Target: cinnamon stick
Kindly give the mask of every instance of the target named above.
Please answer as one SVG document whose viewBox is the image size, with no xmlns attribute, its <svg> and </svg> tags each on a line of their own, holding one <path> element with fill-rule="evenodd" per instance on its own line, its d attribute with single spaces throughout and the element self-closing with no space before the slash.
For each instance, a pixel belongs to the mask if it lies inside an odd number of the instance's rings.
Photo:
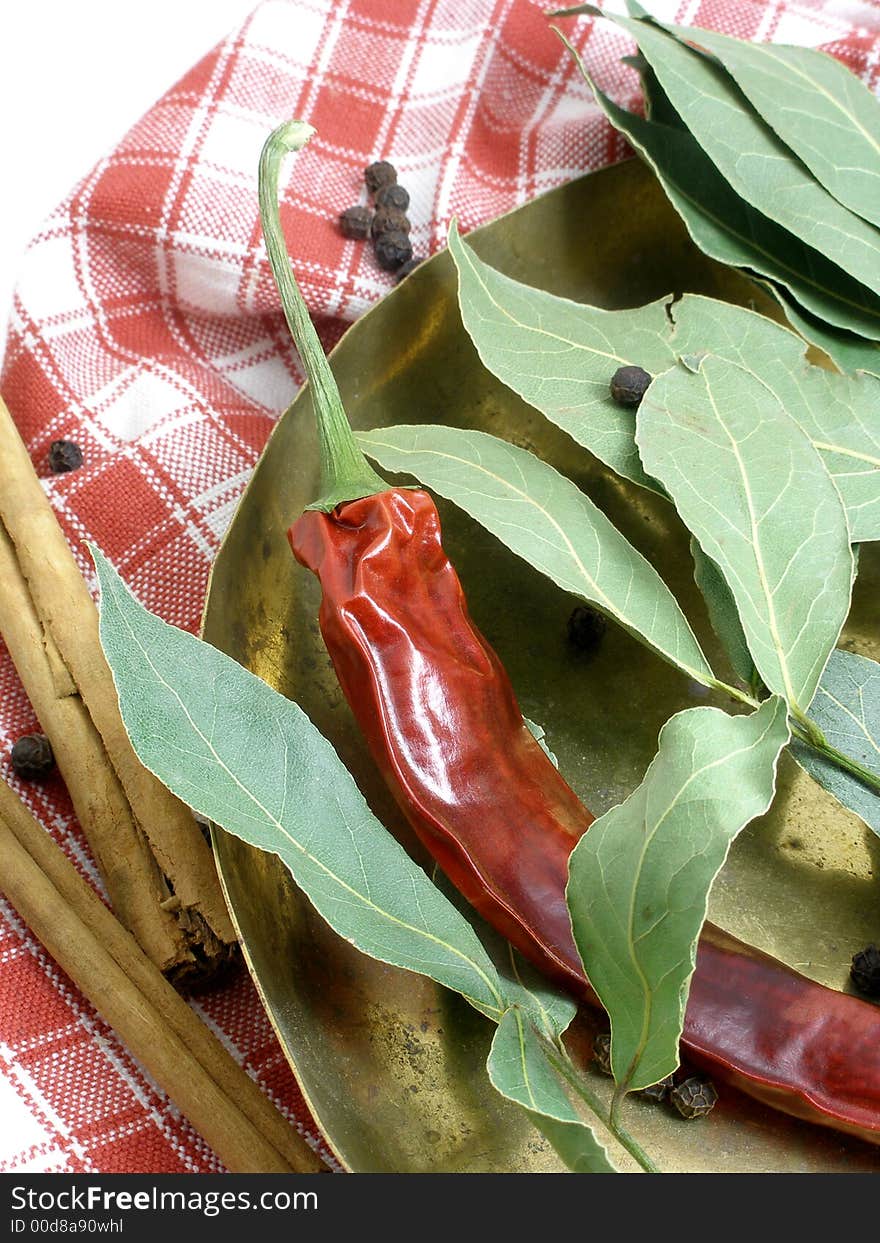
<svg viewBox="0 0 880 1243">
<path fill-rule="evenodd" d="M 0 525 L 0 629 L 44 733 L 48 736 L 60 772 L 117 916 L 161 970 L 173 973 L 185 967 L 193 953 L 172 913 L 162 907 L 172 894 L 134 817 L 117 775 L 108 761 L 104 746 L 74 686 L 68 690 L 63 679 L 67 670 L 58 656 L 53 662 L 47 642 L 4 527 Z"/>
<path fill-rule="evenodd" d="M 0 463 L 2 467 L 0 522 L 8 539 L 6 577 L 26 591 L 32 607 L 26 627 L 31 635 L 26 642 L 7 608 L 2 633 L 21 656 L 15 661 L 26 691 L 48 708 L 47 668 L 56 700 L 78 698 L 100 739 L 107 762 L 124 794 L 139 842 L 110 833 L 103 817 L 84 825 L 100 866 L 121 850 L 135 871 L 142 868 L 135 860 L 146 848 L 152 856 L 162 884 L 144 889 L 143 901 L 151 900 L 149 917 L 143 908 L 137 921 L 128 913 L 125 922 L 141 928 L 145 918 L 153 927 L 137 936 L 159 966 L 178 979 L 211 975 L 228 960 L 236 939 L 222 896 L 211 850 L 188 808 L 141 765 L 129 741 L 120 716 L 115 688 L 99 642 L 97 610 L 6 406 L 0 398 Z M 35 619 L 40 628 L 43 658 L 38 657 L 30 629 Z M 171 953 L 161 950 L 171 917 L 175 947 Z M 35 703 L 35 711 L 54 747 L 54 736 Z"/>
<path fill-rule="evenodd" d="M 325 1168 L 320 1158 L 288 1123 L 211 1032 L 159 972 L 4 781 L 0 783 L 0 890 L 68 975 L 232 1172 L 249 1173 L 316 1173 Z"/>
</svg>

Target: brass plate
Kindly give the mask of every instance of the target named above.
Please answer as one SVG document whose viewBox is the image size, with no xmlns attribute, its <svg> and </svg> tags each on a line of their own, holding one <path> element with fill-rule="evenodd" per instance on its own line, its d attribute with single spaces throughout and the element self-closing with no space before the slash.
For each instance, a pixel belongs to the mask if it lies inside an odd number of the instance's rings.
<svg viewBox="0 0 880 1243">
<path fill-rule="evenodd" d="M 314 1115 L 343 1166 L 354 1171 L 556 1171 L 560 1163 L 522 1115 L 495 1095 L 483 1070 L 492 1026 L 444 989 L 413 975 L 375 963 L 335 936 L 313 912 L 277 861 L 218 831 L 215 842 L 222 877 L 253 976 Z M 599 814 L 630 792 L 654 754 L 659 727 L 674 711 L 703 700 L 705 694 L 614 626 L 594 660 L 579 659 L 566 648 L 565 627 L 573 603 L 454 508 L 441 503 L 447 549 L 458 567 L 476 620 L 508 667 L 526 716 L 543 724 L 564 771 L 585 802 Z M 453 265 L 445 252 L 432 259 L 348 331 L 332 359 L 346 406 L 355 427 L 433 421 L 488 430 L 533 449 L 575 479 L 664 574 L 722 669 L 693 580 L 686 536 L 671 507 L 613 476 L 483 370 L 459 320 Z M 317 628 L 319 586 L 289 553 L 285 530 L 317 492 L 315 439 L 309 394 L 304 392 L 279 422 L 259 463 L 215 563 L 204 622 L 204 636 L 300 704 L 347 762 L 379 817 L 412 846 L 412 839 L 376 776 L 337 685 Z M 879 935 L 877 870 L 880 842 L 787 761 L 777 807 L 742 835 L 713 893 L 713 918 L 729 929 L 830 985 L 845 987 L 851 953 Z M 638 305 L 669 292 L 691 290 L 771 309 L 757 288 L 699 254 L 646 168 L 634 160 L 579 179 L 530 203 L 469 237 L 482 257 L 510 275 L 562 295 L 612 308 Z M 638 1100 L 627 1105 L 629 1125 L 667 1171 L 864 1171 L 880 1169 L 876 1148 L 790 1120 L 727 1091 L 712 1116 L 691 1124 Z M 880 560 L 866 547 L 849 637 L 857 649 L 877 656 L 876 602 Z"/>
</svg>

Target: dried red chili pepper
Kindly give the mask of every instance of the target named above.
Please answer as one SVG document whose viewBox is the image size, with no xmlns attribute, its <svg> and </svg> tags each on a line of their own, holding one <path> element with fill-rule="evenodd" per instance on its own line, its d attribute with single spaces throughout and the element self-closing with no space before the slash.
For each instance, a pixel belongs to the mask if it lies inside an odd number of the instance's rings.
<svg viewBox="0 0 880 1243">
<path fill-rule="evenodd" d="M 581 998 L 596 1004 L 574 944 L 565 898 L 569 854 L 593 819 L 526 728 L 504 668 L 470 618 L 458 576 L 442 549 L 438 511 L 424 490 L 391 488 L 373 471 L 356 446 L 329 369 L 289 268 L 277 215 L 277 171 L 282 153 L 300 147 L 312 130 L 294 121 L 268 139 L 261 164 L 261 207 L 267 244 L 287 317 L 309 375 L 320 430 L 323 497 L 304 513 L 288 532 L 293 552 L 321 581 L 320 627 L 343 692 L 401 809 L 438 864 L 478 911 L 530 959 Z M 681 1042 L 691 1061 L 782 1111 L 880 1143 L 880 1015 L 871 1004 L 819 985 L 708 924 L 701 936 Z"/>
</svg>

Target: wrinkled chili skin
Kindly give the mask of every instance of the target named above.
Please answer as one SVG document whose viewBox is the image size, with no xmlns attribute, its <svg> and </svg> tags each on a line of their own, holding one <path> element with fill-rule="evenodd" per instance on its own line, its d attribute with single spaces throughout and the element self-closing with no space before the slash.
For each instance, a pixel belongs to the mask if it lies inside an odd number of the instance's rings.
<svg viewBox="0 0 880 1243">
<path fill-rule="evenodd" d="M 775 959 L 707 924 L 699 941 L 696 967 L 691 986 L 682 1041 L 690 1060 L 769 1105 L 803 1119 L 846 1131 L 880 1144 L 880 1009 L 863 1000 L 825 987 L 798 974 Z"/>
<path fill-rule="evenodd" d="M 332 515 L 308 510 L 289 532 L 295 556 L 319 577 L 324 592 L 318 621 L 338 679 L 378 765 L 407 818 L 447 876 L 482 915 L 516 944 L 539 944 L 555 975 L 566 976 L 568 967 L 551 940 L 541 941 L 538 929 L 569 924 L 564 896 L 568 854 L 572 843 L 594 820 L 526 729 L 509 680 L 499 660 L 471 621 L 458 576 L 442 549 L 437 508 L 425 492 L 396 489 L 339 507 Z"/>
<path fill-rule="evenodd" d="M 319 577 L 322 588 L 320 627 L 342 689 L 384 777 L 406 817 L 437 863 L 473 906 L 535 964 L 581 998 L 596 1004 L 574 944 L 565 898 L 569 852 L 594 819 L 526 729 L 504 666 L 471 621 L 457 574 L 442 549 L 439 518 L 431 497 L 419 490 L 391 489 L 327 512 L 307 511 L 287 533 L 296 558 Z M 700 940 L 681 1044 L 689 1059 L 752 1096 L 790 1114 L 880 1142 L 880 1013 L 871 1003 L 822 987 L 708 924 Z"/>
</svg>

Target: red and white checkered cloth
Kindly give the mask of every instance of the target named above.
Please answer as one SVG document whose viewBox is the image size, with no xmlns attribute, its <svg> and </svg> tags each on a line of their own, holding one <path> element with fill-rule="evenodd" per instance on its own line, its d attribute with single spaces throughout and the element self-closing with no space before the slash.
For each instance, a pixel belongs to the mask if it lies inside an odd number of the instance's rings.
<svg viewBox="0 0 880 1243">
<path fill-rule="evenodd" d="M 95 539 L 143 602 L 173 624 L 197 630 L 211 560 L 272 424 L 302 379 L 281 317 L 257 219 L 256 172 L 261 142 L 277 123 L 294 115 L 312 122 L 318 135 L 288 168 L 281 213 L 299 279 L 327 346 L 393 284 L 364 245 L 341 238 L 334 217 L 362 194 L 362 169 L 375 158 L 391 158 L 411 195 L 414 250 L 423 256 L 442 247 L 453 214 L 465 230 L 587 170 L 622 159 L 625 146 L 600 115 L 568 54 L 548 26 L 546 0 L 263 0 L 245 23 L 197 64 L 78 185 L 33 238 L 17 291 L 0 385 L 84 572 L 83 539 Z M 219 1161 L 42 949 L 8 904 L 0 900 L 0 1171 L 199 1172 L 220 1170 Z M 877 0 L 653 0 L 656 15 L 755 39 L 825 47 L 874 87 L 880 76 L 880 7 Z M 280 1108 L 310 1137 L 316 1134 L 253 987 L 243 975 L 199 1001 L 195 1007 Z M 101 888 L 60 778 L 39 786 L 14 781 L 7 758 L 14 738 L 38 725 L 6 652 L 0 642 L 0 768 L 84 875 Z M 636 77 L 618 64 L 628 42 L 608 23 L 581 18 L 573 39 L 600 81 L 625 103 L 635 100 Z M 81 470 L 51 477 L 46 462 L 49 443 L 60 437 L 76 440 L 85 454 Z"/>
</svg>

